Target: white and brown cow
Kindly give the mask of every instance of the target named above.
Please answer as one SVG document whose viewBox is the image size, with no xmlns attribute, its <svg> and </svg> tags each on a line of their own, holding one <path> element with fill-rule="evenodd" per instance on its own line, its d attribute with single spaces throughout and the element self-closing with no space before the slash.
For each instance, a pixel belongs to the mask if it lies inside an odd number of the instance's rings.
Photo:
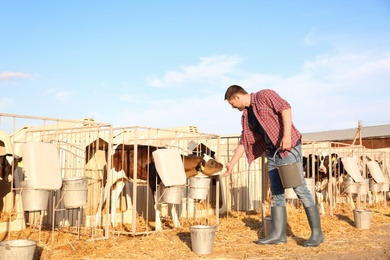
<svg viewBox="0 0 390 260">
<path fill-rule="evenodd" d="M 0 180 L 11 182 L 12 178 L 12 174 L 15 169 L 17 168 L 18 164 L 22 159 L 21 157 L 15 156 L 11 154 L 3 154 L 5 155 L 0 155 Z"/>
<path fill-rule="evenodd" d="M 310 178 L 314 177 L 315 181 L 315 188 L 316 200 L 320 207 L 320 211 L 323 216 L 325 214 L 324 203 L 326 202 L 330 203 L 329 185 L 331 184 L 334 192 L 335 196 L 333 196 L 334 204 L 336 198 L 340 193 L 341 187 L 343 182 L 344 172 L 343 166 L 341 161 L 337 154 L 333 153 L 330 155 L 324 152 L 317 155 L 311 154 L 303 159 L 304 163 L 304 167 L 306 176 Z M 330 170 L 329 166 L 331 166 L 331 177 L 329 169 Z"/>
<path fill-rule="evenodd" d="M 137 179 L 144 180 L 148 180 L 149 186 L 152 190 L 154 194 L 156 190 L 156 184 L 161 182 L 155 167 L 153 159 L 152 152 L 158 149 L 166 149 L 153 146 L 141 145 L 137 145 Z M 204 153 L 202 156 L 190 155 L 183 155 L 182 157 L 183 165 L 187 178 L 193 177 L 201 173 L 207 176 L 211 176 L 219 172 L 223 169 L 223 165 Z M 127 178 L 133 179 L 134 169 L 134 157 L 135 149 L 134 145 L 129 145 L 121 144 L 116 147 L 113 157 L 113 167 L 117 172 L 123 170 Z"/>
</svg>

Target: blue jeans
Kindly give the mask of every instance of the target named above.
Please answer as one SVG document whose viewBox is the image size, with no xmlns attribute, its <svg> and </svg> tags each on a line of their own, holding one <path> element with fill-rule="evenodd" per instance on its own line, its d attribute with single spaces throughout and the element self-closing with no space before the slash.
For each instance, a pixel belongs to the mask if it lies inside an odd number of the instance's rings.
<svg viewBox="0 0 390 260">
<path fill-rule="evenodd" d="M 276 149 L 268 149 L 268 173 L 270 181 L 270 185 L 272 197 L 272 206 L 286 206 L 285 198 L 284 193 L 284 188 L 281 181 L 278 170 L 275 165 L 281 165 L 295 162 L 302 161 L 301 154 L 302 156 L 302 151 L 301 144 L 298 144 L 295 148 L 290 151 L 286 157 L 282 159 L 279 154 L 279 152 L 276 156 L 274 161 L 274 156 Z M 316 205 L 312 195 L 307 187 L 307 185 L 303 177 L 303 167 L 301 163 L 300 165 L 302 174 L 303 184 L 293 189 L 297 196 L 301 201 L 305 208 L 310 207 Z M 299 155 L 298 153 L 296 150 L 299 150 Z"/>
</svg>

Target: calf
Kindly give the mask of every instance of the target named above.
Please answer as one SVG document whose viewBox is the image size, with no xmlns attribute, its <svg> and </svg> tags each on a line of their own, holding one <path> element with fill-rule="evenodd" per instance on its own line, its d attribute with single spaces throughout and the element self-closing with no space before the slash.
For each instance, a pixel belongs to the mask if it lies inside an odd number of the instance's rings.
<svg viewBox="0 0 390 260">
<path fill-rule="evenodd" d="M 305 178 L 314 178 L 317 173 L 318 173 L 318 156 L 313 154 L 309 154 L 306 158 L 306 156 L 303 156 L 303 167 L 305 175 Z"/>
<path fill-rule="evenodd" d="M 335 152 L 330 155 L 323 153 L 318 156 L 319 160 L 318 173 L 314 176 L 316 176 L 316 193 L 317 201 L 320 205 L 321 209 L 321 214 L 325 214 L 324 209 L 323 203 L 326 202 L 335 204 L 337 196 L 339 196 L 345 174 L 344 173 L 344 168 L 341 160 Z M 332 188 L 333 200 L 331 202 L 331 194 L 328 192 L 330 184 Z"/>
<path fill-rule="evenodd" d="M 158 175 L 153 159 L 152 152 L 158 149 L 163 149 L 165 148 L 143 145 L 137 145 L 137 179 L 148 180 L 149 186 L 154 193 L 156 189 L 156 184 L 162 182 Z M 197 175 L 200 173 L 209 176 L 213 175 L 219 172 L 223 169 L 223 165 L 204 153 L 203 156 L 187 155 L 182 156 L 184 171 L 185 169 L 186 177 L 189 178 Z M 115 150 L 113 157 L 113 168 L 117 171 L 123 170 L 128 178 L 133 178 L 134 172 L 134 155 L 135 151 L 133 145 L 124 145 L 120 144 Z"/>
<path fill-rule="evenodd" d="M 17 157 L 11 154 L 0 155 L 0 161 L 1 165 L 0 170 L 0 178 L 5 181 L 10 182 L 12 181 L 12 175 L 13 171 L 17 168 L 18 164 L 21 160 L 21 158 L 19 157 Z M 12 164 L 9 162 L 8 158 L 11 158 L 9 157 L 13 157 Z"/>
</svg>

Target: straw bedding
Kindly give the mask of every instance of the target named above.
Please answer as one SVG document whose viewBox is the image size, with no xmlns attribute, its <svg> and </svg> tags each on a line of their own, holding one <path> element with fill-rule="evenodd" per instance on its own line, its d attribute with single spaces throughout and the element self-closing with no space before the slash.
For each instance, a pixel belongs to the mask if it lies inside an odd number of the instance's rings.
<svg viewBox="0 0 390 260">
<path fill-rule="evenodd" d="M 386 205 L 367 206 L 372 212 L 372 219 L 370 229 L 356 229 L 354 220 L 353 211 L 348 204 L 337 205 L 337 208 L 333 210 L 333 216 L 329 215 L 321 216 L 323 230 L 327 240 L 317 248 L 306 248 L 301 245 L 310 235 L 310 231 L 304 210 L 301 206 L 288 205 L 288 226 L 287 230 L 288 240 L 287 244 L 281 245 L 258 245 L 254 242 L 260 237 L 264 236 L 261 214 L 254 212 L 230 212 L 220 217 L 215 236 L 212 254 L 200 256 L 191 251 L 190 226 L 198 224 L 214 224 L 216 220 L 212 218 L 200 220 L 189 220 L 181 221 L 181 228 L 172 228 L 171 219 L 166 219 L 163 223 L 163 231 L 140 236 L 134 236 L 115 233 L 110 234 L 109 239 L 91 240 L 90 231 L 81 228 L 80 239 L 74 229 L 64 229 L 56 230 L 53 243 L 51 227 L 44 228 L 39 233 L 37 228 L 28 228 L 22 231 L 12 232 L 9 239 L 7 233 L 0 234 L 1 240 L 16 239 L 34 239 L 37 243 L 34 259 L 172 259 L 196 259 L 200 258 L 219 259 L 347 259 L 390 259 L 390 202 Z"/>
</svg>

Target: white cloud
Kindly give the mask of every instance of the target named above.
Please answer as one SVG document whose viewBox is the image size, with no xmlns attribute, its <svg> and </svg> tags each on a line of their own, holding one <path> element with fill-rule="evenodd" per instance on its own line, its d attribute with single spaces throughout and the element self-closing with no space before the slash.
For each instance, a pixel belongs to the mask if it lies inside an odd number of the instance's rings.
<svg viewBox="0 0 390 260">
<path fill-rule="evenodd" d="M 147 108 L 139 109 L 130 109 L 117 115 L 114 124 L 119 126 L 134 125 L 162 128 L 166 128 L 184 126 L 197 126 L 199 132 L 212 133 L 219 133 L 224 132 L 235 133 L 239 128 L 241 114 L 237 111 L 233 111 L 228 103 L 223 100 L 223 94 L 218 93 L 213 95 L 199 98 L 195 97 L 184 98 L 180 100 L 171 99 L 161 100 L 157 100 L 150 102 Z M 231 127 L 232 120 L 234 123 L 234 128 Z M 217 132 L 216 129 L 222 130 Z"/>
<path fill-rule="evenodd" d="M 375 121 L 389 121 L 390 107 L 385 105 L 389 103 L 390 96 L 388 92 L 387 82 L 390 82 L 390 65 L 389 55 L 385 54 L 377 56 L 370 53 L 361 53 L 357 54 L 328 55 L 319 57 L 316 60 L 305 62 L 302 73 L 293 77 L 284 79 L 280 83 L 283 85 L 279 89 L 292 104 L 295 118 L 304 131 L 316 131 L 332 129 L 339 129 L 353 127 L 357 126 L 358 120 Z"/>
<path fill-rule="evenodd" d="M 243 60 L 243 58 L 239 56 L 233 56 L 222 55 L 218 56 L 205 57 L 200 58 L 200 63 L 196 65 L 192 65 L 182 66 L 179 71 L 170 71 L 166 72 L 162 78 L 154 77 L 147 78 L 149 85 L 156 87 L 188 86 L 195 82 L 216 82 L 225 80 L 226 74 L 237 72 L 236 65 L 240 64 Z"/>
<path fill-rule="evenodd" d="M 187 125 L 196 125 L 200 131 L 209 133 L 224 134 L 241 133 L 241 127 L 240 122 L 241 112 L 231 109 L 227 102 L 223 100 L 224 91 L 228 85 L 238 82 L 250 92 L 256 92 L 265 86 L 275 90 L 292 105 L 294 123 L 303 132 L 307 132 L 356 127 L 359 119 L 364 122 L 377 121 L 390 121 L 390 96 L 387 89 L 390 81 L 389 60 L 389 55 L 373 55 L 369 53 L 326 55 L 320 56 L 311 61 L 306 61 L 302 66 L 302 71 L 298 74 L 286 77 L 264 74 L 248 74 L 242 80 L 242 73 L 237 67 L 246 65 L 240 63 L 241 60 L 226 56 L 203 58 L 199 64 L 182 68 L 177 71 L 173 71 L 161 81 L 161 86 L 172 86 L 181 81 L 184 86 L 191 86 L 198 76 L 204 84 L 199 84 L 210 91 L 205 95 L 198 97 L 188 95 L 164 100 L 160 96 L 143 99 L 144 107 L 134 106 L 119 115 L 114 125 L 136 125 L 166 128 Z M 135 101 L 141 97 L 128 96 L 124 95 L 121 99 Z M 217 81 L 207 82 L 216 76 L 221 82 L 220 87 L 214 87 Z M 367 82 L 376 82 L 369 86 Z"/>
<path fill-rule="evenodd" d="M 29 74 L 18 72 L 4 71 L 6 72 L 1 72 L 0 75 L 0 79 L 5 79 L 22 78 L 27 78 L 32 76 Z"/>
</svg>

